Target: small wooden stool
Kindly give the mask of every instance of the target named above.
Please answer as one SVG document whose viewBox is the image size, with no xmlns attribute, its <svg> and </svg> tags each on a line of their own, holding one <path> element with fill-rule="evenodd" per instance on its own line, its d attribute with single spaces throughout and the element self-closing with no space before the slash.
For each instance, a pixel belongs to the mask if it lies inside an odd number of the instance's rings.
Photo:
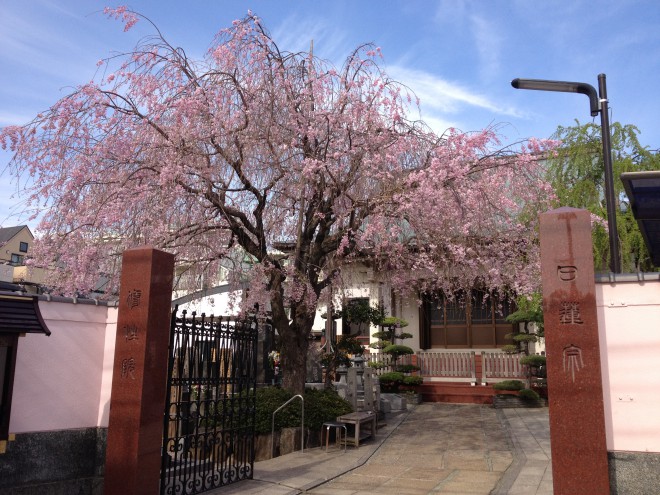
<svg viewBox="0 0 660 495">
<path fill-rule="evenodd" d="M 328 452 L 329 442 L 329 432 L 330 428 L 335 428 L 336 442 L 341 445 L 342 439 L 342 429 L 343 431 L 343 436 L 344 452 L 346 452 L 347 446 L 347 427 L 345 423 L 337 421 L 324 422 L 322 428 L 322 436 L 321 440 L 323 445 L 323 431 L 325 431 L 325 447 L 326 453 Z"/>
</svg>

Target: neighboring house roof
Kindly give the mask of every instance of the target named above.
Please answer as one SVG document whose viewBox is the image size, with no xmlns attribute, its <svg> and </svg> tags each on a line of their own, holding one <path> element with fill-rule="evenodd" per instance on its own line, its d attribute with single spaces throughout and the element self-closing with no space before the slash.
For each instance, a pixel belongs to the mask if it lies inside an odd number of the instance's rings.
<svg viewBox="0 0 660 495">
<path fill-rule="evenodd" d="M 24 229 L 28 229 L 28 231 L 32 237 L 34 237 L 27 226 L 28 225 L 20 225 L 20 226 L 0 228 L 0 245 L 1 245 L 7 242 L 17 235 L 20 232 Z"/>
</svg>

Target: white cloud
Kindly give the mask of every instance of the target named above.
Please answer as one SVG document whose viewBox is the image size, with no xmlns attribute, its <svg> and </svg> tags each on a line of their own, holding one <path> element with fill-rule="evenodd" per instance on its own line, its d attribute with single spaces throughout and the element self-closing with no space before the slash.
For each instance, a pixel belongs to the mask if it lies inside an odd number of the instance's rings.
<svg viewBox="0 0 660 495">
<path fill-rule="evenodd" d="M 497 29 L 494 23 L 480 16 L 471 16 L 472 32 L 476 48 L 479 58 L 479 69 L 482 79 L 491 80 L 499 73 L 500 65 L 500 57 L 502 42 L 502 38 Z"/>
<path fill-rule="evenodd" d="M 286 18 L 271 34 L 281 50 L 290 52 L 309 51 L 311 42 L 314 41 L 314 55 L 327 60 L 340 67 L 351 48 L 345 33 L 322 19 L 307 17 L 301 18 L 295 15 Z"/>
<path fill-rule="evenodd" d="M 423 121 L 438 135 L 442 135 L 449 129 L 454 129 L 463 130 L 463 124 L 457 121 L 444 119 L 432 114 L 426 115 L 423 114 L 422 117 Z"/>
<path fill-rule="evenodd" d="M 469 4 L 463 1 L 447 0 L 440 0 L 437 6 L 433 17 L 435 22 L 442 24 L 443 23 L 459 23 L 466 15 Z"/>
<path fill-rule="evenodd" d="M 386 69 L 389 76 L 411 88 L 419 98 L 423 109 L 424 108 L 451 114 L 462 112 L 467 108 L 477 108 L 491 112 L 497 116 L 518 117 L 524 116 L 517 109 L 503 106 L 491 100 L 485 96 L 472 91 L 468 88 L 441 78 L 425 71 L 398 66 L 388 66 Z"/>
<path fill-rule="evenodd" d="M 53 12 L 47 12 L 43 15 L 35 15 L 31 14 L 29 18 L 23 13 L 9 9 L 3 9 L 3 27 L 0 31 L 0 53 L 3 58 L 22 60 L 38 57 L 43 57 L 44 50 L 51 51 L 73 50 L 77 48 L 73 37 L 68 36 L 54 25 L 50 16 Z M 61 10 L 55 15 L 62 15 Z"/>
</svg>

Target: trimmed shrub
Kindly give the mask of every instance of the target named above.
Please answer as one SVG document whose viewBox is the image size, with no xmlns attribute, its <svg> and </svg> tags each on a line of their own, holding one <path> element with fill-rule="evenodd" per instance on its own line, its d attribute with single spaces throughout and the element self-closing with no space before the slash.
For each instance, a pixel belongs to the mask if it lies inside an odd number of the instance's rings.
<svg viewBox="0 0 660 495">
<path fill-rule="evenodd" d="M 521 390 L 520 390 L 518 396 L 526 400 L 534 401 L 539 400 L 540 397 L 538 393 L 533 390 L 529 389 L 523 389 Z"/>
<path fill-rule="evenodd" d="M 325 389 L 321 390 L 311 389 L 307 389 L 304 394 L 305 406 L 305 426 L 313 431 L 320 430 L 324 422 L 336 420 L 337 417 L 349 413 L 353 411 L 351 404 L 347 401 L 341 398 L 334 389 Z M 298 419 L 298 426 L 300 422 Z"/>
<path fill-rule="evenodd" d="M 379 380 L 381 391 L 386 393 L 398 391 L 398 387 L 403 381 L 404 375 L 400 372 L 387 372 L 379 376 Z"/>
<path fill-rule="evenodd" d="M 519 380 L 507 380 L 499 382 L 493 384 L 493 389 L 496 390 L 519 391 L 525 388 L 525 386 L 523 382 Z"/>
<path fill-rule="evenodd" d="M 381 319 L 380 324 L 384 327 L 395 327 L 402 328 L 408 326 L 408 322 L 407 321 L 397 317 L 389 316 L 390 317 L 385 317 Z M 402 336 L 398 338 L 403 338 Z"/>
<path fill-rule="evenodd" d="M 520 333 L 515 335 L 512 338 L 514 342 L 523 343 L 530 343 L 537 342 L 538 340 L 537 335 L 533 334 Z"/>
<path fill-rule="evenodd" d="M 399 372 L 387 372 L 379 376 L 379 380 L 380 384 L 390 384 L 401 383 L 404 377 L 403 373 Z"/>
<path fill-rule="evenodd" d="M 525 356 L 520 359 L 521 364 L 530 366 L 535 367 L 546 366 L 546 356 L 536 355 L 528 355 L 530 356 Z"/>
<path fill-rule="evenodd" d="M 384 353 L 389 354 L 396 360 L 399 356 L 411 354 L 414 354 L 414 350 L 408 346 L 397 344 L 393 344 L 384 348 L 383 351 Z"/>
<path fill-rule="evenodd" d="M 419 376 L 404 376 L 403 379 L 403 385 L 410 386 L 417 386 L 422 385 L 423 381 L 423 377 Z"/>
<path fill-rule="evenodd" d="M 410 364 L 407 364 L 403 365 L 397 365 L 395 371 L 403 373 L 410 373 L 414 371 L 419 371 L 421 367 L 414 365 Z"/>
<path fill-rule="evenodd" d="M 256 389 L 256 406 L 255 431 L 257 434 L 266 433 L 270 433 L 272 429 L 273 412 L 293 396 L 289 391 L 276 387 L 264 387 Z M 300 425 L 300 404 L 297 400 L 278 412 L 275 417 L 275 429 L 278 431 L 285 427 Z"/>
<path fill-rule="evenodd" d="M 337 416 L 352 412 L 352 407 L 350 403 L 343 399 L 332 389 L 317 390 L 307 389 L 304 394 L 305 418 L 305 426 L 311 430 L 319 430 L 324 422 L 335 420 Z M 256 407 L 255 430 L 257 434 L 271 432 L 272 428 L 273 412 L 293 396 L 289 391 L 275 387 L 264 387 L 256 390 Z M 275 414 L 275 430 L 279 432 L 282 428 L 299 427 L 301 423 L 301 402 L 297 399 Z"/>
</svg>

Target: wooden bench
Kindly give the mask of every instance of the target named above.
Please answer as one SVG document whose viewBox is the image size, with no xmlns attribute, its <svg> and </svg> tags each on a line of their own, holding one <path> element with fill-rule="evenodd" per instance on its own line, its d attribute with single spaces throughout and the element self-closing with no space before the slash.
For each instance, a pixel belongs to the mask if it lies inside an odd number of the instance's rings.
<svg viewBox="0 0 660 495">
<path fill-rule="evenodd" d="M 359 447 L 359 443 L 360 441 L 376 435 L 377 429 L 377 415 L 372 411 L 365 411 L 361 412 L 355 412 L 337 417 L 337 421 L 354 426 L 354 436 L 350 436 L 346 438 L 346 442 L 352 444 L 356 447 Z M 368 431 L 364 431 L 363 425 L 368 426 Z"/>
</svg>

